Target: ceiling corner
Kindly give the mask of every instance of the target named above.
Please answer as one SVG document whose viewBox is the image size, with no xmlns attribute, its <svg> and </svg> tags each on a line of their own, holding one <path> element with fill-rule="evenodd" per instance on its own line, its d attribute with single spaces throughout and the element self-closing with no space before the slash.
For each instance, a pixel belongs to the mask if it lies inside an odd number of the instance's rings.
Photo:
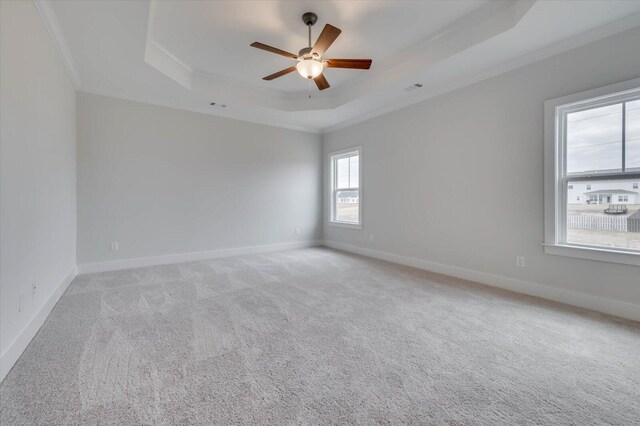
<svg viewBox="0 0 640 426">
<path fill-rule="evenodd" d="M 44 22 L 47 29 L 62 60 L 76 90 L 81 89 L 81 80 L 74 61 L 72 57 L 64 36 L 57 19 L 51 7 L 50 0 L 32 0 L 37 10 Z"/>
</svg>

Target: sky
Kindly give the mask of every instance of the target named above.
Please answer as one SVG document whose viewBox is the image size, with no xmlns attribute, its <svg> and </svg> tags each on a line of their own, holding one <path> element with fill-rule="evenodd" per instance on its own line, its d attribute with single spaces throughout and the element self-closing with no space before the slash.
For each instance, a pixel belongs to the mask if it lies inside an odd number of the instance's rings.
<svg viewBox="0 0 640 426">
<path fill-rule="evenodd" d="M 622 149 L 623 108 L 625 108 L 625 135 L 626 157 L 625 166 L 627 170 L 637 168 L 640 172 L 640 100 L 590 109 L 568 114 L 567 119 L 567 173 L 615 171 L 621 171 L 623 158 Z"/>
</svg>

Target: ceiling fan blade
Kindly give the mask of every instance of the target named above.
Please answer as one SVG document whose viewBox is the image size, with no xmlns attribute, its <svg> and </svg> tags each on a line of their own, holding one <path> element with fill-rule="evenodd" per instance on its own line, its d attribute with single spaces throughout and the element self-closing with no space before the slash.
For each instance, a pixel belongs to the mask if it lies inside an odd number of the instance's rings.
<svg viewBox="0 0 640 426">
<path fill-rule="evenodd" d="M 337 68 L 360 69 L 369 69 L 372 63 L 372 59 L 327 59 L 326 62 L 327 62 L 326 66 L 330 68 Z"/>
<path fill-rule="evenodd" d="M 298 55 L 270 46 L 262 43 L 257 42 L 253 42 L 250 46 L 270 52 L 293 59 L 297 59 Z"/>
<path fill-rule="evenodd" d="M 315 43 L 312 49 L 312 53 L 315 53 L 319 56 L 323 56 L 326 51 L 341 33 L 341 30 L 329 24 L 326 24 L 318 38 Z"/>
<path fill-rule="evenodd" d="M 318 77 L 314 78 L 314 80 L 319 90 L 323 90 L 329 88 L 330 86 L 323 74 L 320 74 Z"/>
<path fill-rule="evenodd" d="M 287 74 L 292 72 L 296 70 L 296 69 L 297 68 L 294 66 L 287 68 L 270 75 L 267 76 L 263 78 L 263 80 L 267 80 L 269 81 Z"/>
</svg>

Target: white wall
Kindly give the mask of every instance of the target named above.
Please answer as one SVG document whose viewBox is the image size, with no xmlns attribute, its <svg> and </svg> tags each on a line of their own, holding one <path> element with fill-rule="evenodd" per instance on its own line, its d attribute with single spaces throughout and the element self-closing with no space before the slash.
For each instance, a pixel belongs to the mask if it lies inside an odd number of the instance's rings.
<svg viewBox="0 0 640 426">
<path fill-rule="evenodd" d="M 545 100 L 638 77 L 640 73 L 640 28 L 634 29 L 410 107 L 325 135 L 324 140 L 325 165 L 327 153 L 356 145 L 363 145 L 363 191 L 364 203 L 362 231 L 337 228 L 327 225 L 329 193 L 327 171 L 325 166 L 325 214 L 324 237 L 326 241 L 354 246 L 358 251 L 372 250 L 424 260 L 453 267 L 445 270 L 465 276 L 483 277 L 490 281 L 525 290 L 534 283 L 552 287 L 531 292 L 586 305 L 605 304 L 612 300 L 640 305 L 640 268 L 630 266 L 547 255 L 543 253 L 543 106 Z M 526 268 L 516 268 L 515 255 L 525 255 Z M 640 306 L 625 305 L 631 311 L 640 319 Z M 587 294 L 585 298 L 563 290 Z M 506 277 L 517 281 L 502 280 L 494 276 Z M 470 270 L 485 274 L 464 274 Z M 369 234 L 374 234 L 374 242 L 369 241 Z"/>
<path fill-rule="evenodd" d="M 317 135 L 84 93 L 78 93 L 78 265 L 100 262 L 301 241 L 318 240 L 321 236 L 321 137 Z M 112 240 L 119 242 L 119 251 L 109 251 Z M 301 231 L 299 237 L 293 232 L 297 228 Z"/>
<path fill-rule="evenodd" d="M 543 239 L 543 101 L 640 76 L 640 29 L 635 29 L 411 107 L 323 136 L 264 126 L 88 94 L 77 94 L 77 113 L 75 90 L 33 2 L 1 1 L 0 137 L 0 380 L 35 334 L 75 271 L 77 228 L 78 264 L 262 245 L 310 241 L 321 238 L 376 253 L 392 253 L 398 261 L 407 257 L 452 267 L 451 271 L 476 271 L 488 277 L 501 277 L 615 301 L 640 305 L 640 270 L 636 267 L 544 255 L 540 244 Z M 363 231 L 322 226 L 322 139 L 325 153 L 356 145 L 363 145 L 364 189 Z M 527 268 L 515 268 L 515 255 L 525 255 Z M 110 241 L 119 241 L 120 251 L 109 251 Z M 76 204 L 76 166 L 79 173 Z M 32 298 L 32 284 L 38 285 Z"/>
<path fill-rule="evenodd" d="M 33 3 L 29 1 L 1 1 L 0 7 L 0 235 L 0 368 L 1 380 L 43 322 L 51 308 L 72 277 L 76 262 L 76 211 L 75 90 L 50 36 Z M 36 295 L 32 297 L 32 284 L 37 284 Z M 19 298 L 22 293 L 23 302 L 19 313 Z"/>
</svg>

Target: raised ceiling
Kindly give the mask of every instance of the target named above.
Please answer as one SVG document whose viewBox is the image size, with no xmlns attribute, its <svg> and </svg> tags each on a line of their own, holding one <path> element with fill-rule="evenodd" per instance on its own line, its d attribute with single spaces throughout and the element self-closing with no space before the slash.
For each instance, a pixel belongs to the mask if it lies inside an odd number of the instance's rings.
<svg viewBox="0 0 640 426">
<path fill-rule="evenodd" d="M 640 1 L 581 1 L 487 0 L 467 1 L 250 1 L 95 1 L 85 2 L 36 0 L 37 4 L 81 90 L 211 114 L 310 131 L 326 131 L 413 103 L 509 69 L 636 26 L 640 26 Z M 374 66 L 368 71 L 330 69 L 324 72 L 332 87 L 320 93 L 313 86 L 308 99 L 308 83 L 295 72 L 270 82 L 263 81 L 262 77 L 292 65 L 294 61 L 249 47 L 250 42 L 259 41 L 295 53 L 307 44 L 306 29 L 300 17 L 306 10 L 318 13 L 319 21 L 313 29 L 315 39 L 326 22 L 343 30 L 326 57 L 371 58 Z M 422 89 L 406 91 L 415 83 L 422 83 Z M 208 106 L 214 100 L 218 106 Z"/>
<path fill-rule="evenodd" d="M 398 7 L 397 2 L 366 1 L 298 2 L 170 2 L 162 1 L 155 3 L 150 40 L 192 68 L 225 78 L 290 94 L 307 94 L 308 83 L 295 74 L 269 82 L 260 78 L 296 63 L 283 57 L 248 49 L 250 42 L 259 41 L 295 53 L 308 44 L 307 29 L 300 18 L 303 13 L 312 10 L 319 14 L 319 20 L 312 30 L 314 40 L 327 22 L 338 26 L 344 30 L 328 52 L 328 57 L 341 58 L 373 58 L 375 64 L 383 62 L 407 47 L 436 34 L 458 20 L 484 6 L 488 1 L 449 1 L 407 2 Z M 326 71 L 333 89 L 350 79 L 361 78 L 364 71 L 336 70 Z M 404 25 L 409 21 L 420 25 Z"/>
</svg>

